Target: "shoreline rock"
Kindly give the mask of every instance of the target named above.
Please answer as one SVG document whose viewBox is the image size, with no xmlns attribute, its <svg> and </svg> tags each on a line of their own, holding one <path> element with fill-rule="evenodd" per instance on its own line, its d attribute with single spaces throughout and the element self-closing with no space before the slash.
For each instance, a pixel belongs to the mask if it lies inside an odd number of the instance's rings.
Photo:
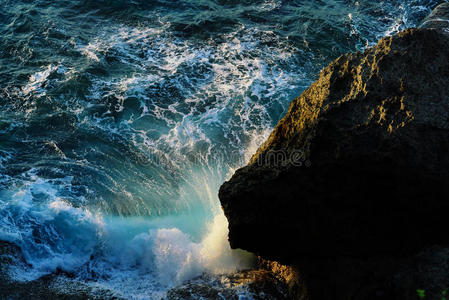
<svg viewBox="0 0 449 300">
<path fill-rule="evenodd" d="M 248 295 L 251 299 L 266 300 L 285 300 L 289 299 L 283 282 L 283 278 L 276 277 L 273 272 L 270 272 L 264 269 L 253 270 L 239 271 L 234 273 L 218 275 L 205 274 L 195 279 L 189 281 L 168 291 L 167 296 L 162 300 L 194 300 L 198 299 L 209 300 L 216 300 L 220 299 L 233 300 L 237 300 L 241 299 L 243 293 L 245 300 Z"/>
<path fill-rule="evenodd" d="M 292 101 L 288 113 L 278 124 L 267 141 L 261 146 L 248 165 L 236 171 L 233 177 L 220 188 L 219 197 L 229 224 L 229 239 L 232 247 L 245 249 L 260 255 L 263 261 L 269 260 L 279 262 L 264 264 L 291 275 L 295 299 L 373 299 L 387 295 L 392 299 L 415 299 L 417 288 L 416 273 L 410 272 L 411 280 L 401 275 L 402 270 L 414 267 L 413 258 L 426 251 L 449 264 L 448 257 L 435 250 L 434 245 L 447 246 L 449 242 L 447 215 L 449 210 L 449 38 L 442 29 L 406 29 L 394 36 L 381 39 L 378 45 L 361 53 L 343 55 L 322 71 L 318 80 L 299 97 Z M 444 287 L 428 279 L 433 293 Z M 404 280 L 394 281 L 395 275 Z"/>
</svg>

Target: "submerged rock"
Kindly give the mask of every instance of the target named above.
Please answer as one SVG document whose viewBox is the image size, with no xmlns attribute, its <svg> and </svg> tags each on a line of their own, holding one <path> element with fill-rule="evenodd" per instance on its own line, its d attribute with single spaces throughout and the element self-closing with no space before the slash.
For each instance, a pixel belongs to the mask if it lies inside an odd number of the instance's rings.
<svg viewBox="0 0 449 300">
<path fill-rule="evenodd" d="M 242 271 L 230 274 L 217 275 L 205 274 L 170 290 L 164 300 L 194 300 L 198 299 L 209 300 L 219 300 L 223 299 L 230 300 L 248 299 L 261 300 L 287 300 L 286 289 L 283 282 L 274 277 L 272 273 L 265 270 L 249 270 L 247 271 Z"/>
<path fill-rule="evenodd" d="M 70 274 L 61 270 L 58 270 L 52 274 L 45 275 L 37 279 L 28 281 L 18 281 L 11 275 L 15 274 L 15 267 L 18 267 L 21 272 L 26 272 L 27 268 L 31 271 L 32 266 L 27 263 L 20 247 L 10 242 L 0 240 L 0 299 L 41 299 L 45 300 L 50 299 L 68 299 L 72 300 L 83 299 L 123 299 L 115 295 L 112 291 L 103 289 L 99 287 L 94 288 L 81 281 L 71 278 Z"/>
<path fill-rule="evenodd" d="M 249 165 L 237 171 L 231 179 L 222 185 L 219 195 L 222 206 L 229 221 L 229 239 L 232 247 L 253 251 L 264 258 L 298 266 L 306 279 L 313 295 L 318 299 L 339 299 L 335 289 L 354 274 L 353 269 L 365 269 L 365 274 L 373 271 L 374 266 L 384 265 L 383 269 L 376 268 L 384 277 L 397 271 L 385 272 L 388 264 L 393 270 L 395 258 L 412 255 L 432 245 L 447 245 L 449 241 L 448 221 L 449 199 L 449 36 L 439 29 L 408 29 L 396 35 L 381 39 L 377 46 L 360 53 L 343 55 L 322 71 L 318 80 L 298 98 L 292 101 L 288 112 L 250 161 Z M 373 262 L 372 266 L 364 264 L 366 260 Z"/>
</svg>

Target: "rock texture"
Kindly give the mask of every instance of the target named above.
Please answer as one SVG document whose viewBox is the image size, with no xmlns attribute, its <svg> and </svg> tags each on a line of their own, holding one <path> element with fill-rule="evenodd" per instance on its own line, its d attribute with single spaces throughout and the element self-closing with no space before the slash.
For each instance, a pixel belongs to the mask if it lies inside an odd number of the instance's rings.
<svg viewBox="0 0 449 300">
<path fill-rule="evenodd" d="M 311 295 L 317 299 L 338 299 L 337 287 L 345 286 L 345 279 L 359 281 L 361 274 L 354 269 L 364 269 L 366 274 L 378 270 L 381 278 L 398 271 L 385 272 L 389 264 L 393 270 L 396 258 L 408 257 L 433 245 L 448 245 L 449 238 L 449 37 L 443 30 L 427 29 L 408 29 L 396 35 L 381 39 L 377 46 L 360 53 L 343 55 L 322 71 L 318 80 L 298 98 L 292 101 L 288 112 L 250 161 L 249 165 L 237 171 L 230 180 L 222 185 L 219 195 L 224 211 L 229 221 L 229 239 L 232 247 L 252 251 L 263 257 L 299 267 L 306 281 Z M 343 291 L 349 300 L 359 287 L 352 286 Z"/>
<path fill-rule="evenodd" d="M 289 300 L 286 292 L 286 288 L 282 281 L 278 280 L 272 273 L 261 269 L 259 270 L 249 270 L 229 274 L 217 275 L 205 274 L 189 281 L 168 291 L 167 296 L 160 300 L 195 300 L 199 299 L 206 300 L 233 300 L 246 299 L 246 297 L 257 300 Z"/>
</svg>

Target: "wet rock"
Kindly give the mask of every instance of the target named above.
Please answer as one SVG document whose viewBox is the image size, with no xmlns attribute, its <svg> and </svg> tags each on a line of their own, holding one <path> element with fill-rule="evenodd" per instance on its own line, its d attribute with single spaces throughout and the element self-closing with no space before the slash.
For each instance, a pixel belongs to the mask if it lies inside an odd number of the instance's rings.
<svg viewBox="0 0 449 300">
<path fill-rule="evenodd" d="M 34 280 L 26 281 L 18 281 L 10 274 L 14 274 L 14 268 L 17 267 L 24 272 L 33 266 L 27 264 L 19 246 L 6 241 L 0 241 L 0 299 L 6 299 L 10 300 L 21 299 L 106 299 L 121 299 L 110 291 L 99 288 L 94 288 L 80 281 L 71 278 L 70 274 L 59 269 L 55 273 L 46 275 Z"/>
<path fill-rule="evenodd" d="M 247 299 L 264 300 L 277 300 L 288 299 L 286 287 L 278 278 L 274 277 L 272 273 L 265 270 L 251 270 L 247 271 L 243 271 L 230 274 L 217 275 L 205 274 L 182 285 L 172 289 L 167 293 L 166 300 L 194 300 L 198 299 L 211 300 L 220 300 L 224 299 L 231 300 Z"/>
</svg>

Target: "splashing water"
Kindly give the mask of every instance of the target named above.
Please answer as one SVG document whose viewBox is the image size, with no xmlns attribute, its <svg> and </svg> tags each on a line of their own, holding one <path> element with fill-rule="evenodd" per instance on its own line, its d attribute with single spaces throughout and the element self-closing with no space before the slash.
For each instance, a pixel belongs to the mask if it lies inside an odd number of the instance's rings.
<svg viewBox="0 0 449 300">
<path fill-rule="evenodd" d="M 287 110 L 290 100 L 311 84 L 322 67 L 340 54 L 373 45 L 379 38 L 416 24 L 441 0 L 393 1 L 284 1 L 149 1 L 3 1 L 0 10 L 0 34 L 5 45 L 0 49 L 0 237 L 21 247 L 26 263 L 10 266 L 11 275 L 17 280 L 28 281 L 61 270 L 72 273 L 75 279 L 96 287 L 108 289 L 120 297 L 143 298 L 162 296 L 170 288 L 203 273 L 223 273 L 251 267 L 252 256 L 244 251 L 231 250 L 227 240 L 227 222 L 220 208 L 217 193 L 219 186 L 237 168 L 245 164 Z"/>
</svg>

